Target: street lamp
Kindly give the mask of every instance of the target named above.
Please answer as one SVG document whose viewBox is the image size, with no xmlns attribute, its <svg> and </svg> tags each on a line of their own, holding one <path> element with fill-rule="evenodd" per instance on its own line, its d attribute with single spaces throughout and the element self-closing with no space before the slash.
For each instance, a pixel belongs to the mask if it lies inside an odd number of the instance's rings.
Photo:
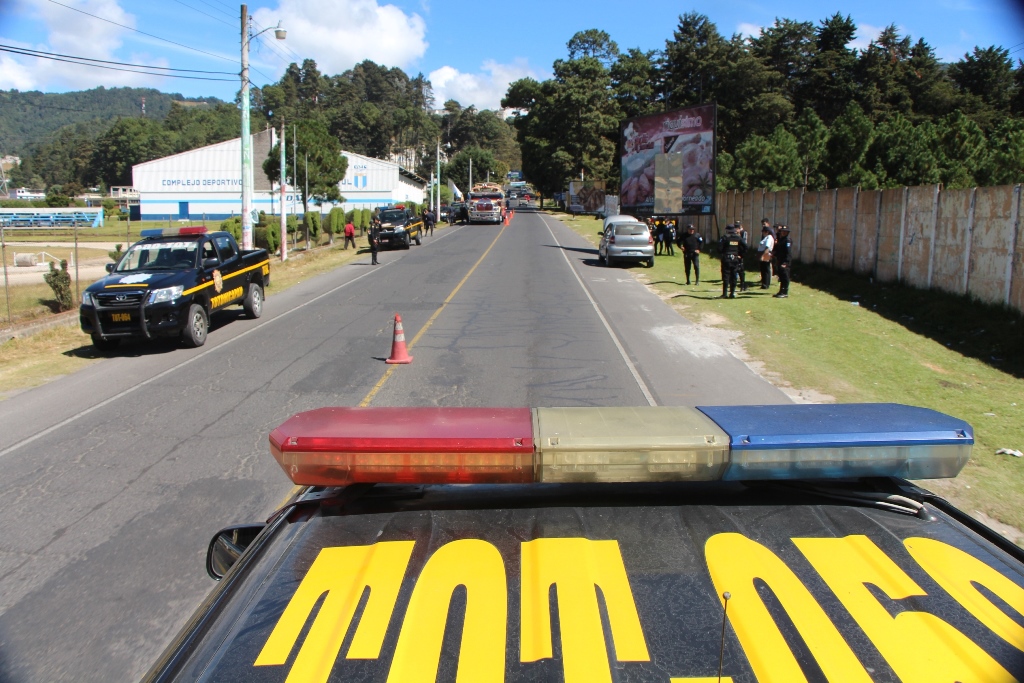
<svg viewBox="0 0 1024 683">
<path fill-rule="evenodd" d="M 248 57 L 250 40 L 271 29 L 265 29 L 250 37 L 249 32 L 249 18 L 247 5 L 241 4 L 241 15 L 242 44 L 241 53 L 241 92 L 242 106 L 241 129 L 242 185 L 242 233 L 243 249 L 250 251 L 253 247 L 252 202 L 253 189 L 252 174 L 252 148 L 250 132 L 249 62 Z M 281 27 L 279 22 L 278 26 L 273 28 L 277 40 L 285 40 L 286 30 Z"/>
</svg>

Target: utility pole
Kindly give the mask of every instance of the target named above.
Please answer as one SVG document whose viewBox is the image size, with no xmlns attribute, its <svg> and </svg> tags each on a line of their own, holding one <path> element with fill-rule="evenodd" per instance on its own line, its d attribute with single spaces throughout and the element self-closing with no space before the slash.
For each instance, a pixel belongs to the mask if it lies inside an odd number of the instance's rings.
<svg viewBox="0 0 1024 683">
<path fill-rule="evenodd" d="M 249 47 L 248 13 L 246 4 L 241 4 L 241 11 L 241 121 L 242 205 L 241 215 L 242 219 L 242 227 L 243 249 L 249 250 L 253 249 L 252 219 L 251 215 L 252 205 L 252 190 L 251 179 L 252 153 L 250 131 L 250 102 L 249 79 L 249 63 L 248 59 Z"/>
<path fill-rule="evenodd" d="M 469 164 L 469 187 L 466 192 L 471 192 L 473 186 L 472 177 L 472 157 L 470 157 Z"/>
<path fill-rule="evenodd" d="M 303 211 L 303 221 L 305 226 L 306 246 L 306 251 L 310 251 L 310 229 L 309 222 L 308 199 L 308 152 L 305 153 L 304 170 L 304 180 Z"/>
<path fill-rule="evenodd" d="M 293 193 L 293 215 L 297 215 L 295 195 L 295 188 L 297 185 L 297 128 L 295 124 L 293 124 L 293 171 L 292 175 L 293 187 L 292 189 Z M 297 245 L 297 227 L 296 231 L 293 235 L 293 250 Z"/>
<path fill-rule="evenodd" d="M 440 190 L 441 186 L 440 163 L 440 138 L 437 139 L 436 156 L 436 171 L 437 193 L 435 212 L 435 221 L 440 215 Z"/>
<path fill-rule="evenodd" d="M 281 138 L 279 142 L 280 172 L 280 205 L 281 209 L 280 220 L 280 250 L 282 263 L 286 261 L 288 257 L 286 212 L 286 156 L 285 125 L 282 118 L 281 129 Z"/>
</svg>

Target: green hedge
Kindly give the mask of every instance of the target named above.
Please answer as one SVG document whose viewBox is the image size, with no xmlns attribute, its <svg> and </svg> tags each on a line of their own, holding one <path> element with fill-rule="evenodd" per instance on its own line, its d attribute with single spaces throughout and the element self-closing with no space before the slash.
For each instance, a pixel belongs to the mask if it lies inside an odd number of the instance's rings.
<svg viewBox="0 0 1024 683">
<path fill-rule="evenodd" d="M 242 239 L 242 220 L 240 216 L 235 216 L 222 222 L 219 229 L 223 231 L 231 233 L 237 242 L 241 243 Z"/>
<path fill-rule="evenodd" d="M 264 227 L 258 227 L 254 229 L 254 241 L 257 247 L 265 249 L 272 254 L 277 252 L 280 245 L 280 230 L 279 223 L 270 222 Z"/>
<path fill-rule="evenodd" d="M 334 207 L 328 215 L 328 225 L 329 229 L 332 234 L 340 234 L 344 232 L 344 227 L 346 223 L 345 216 L 345 212 L 339 207 Z"/>
</svg>

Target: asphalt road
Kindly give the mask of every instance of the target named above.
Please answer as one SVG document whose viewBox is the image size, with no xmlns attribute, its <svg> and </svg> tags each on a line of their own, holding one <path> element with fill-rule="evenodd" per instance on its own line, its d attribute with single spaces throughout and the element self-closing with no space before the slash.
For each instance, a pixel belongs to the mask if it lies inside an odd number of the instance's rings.
<svg viewBox="0 0 1024 683">
<path fill-rule="evenodd" d="M 293 413 L 325 405 L 574 406 L 782 403 L 789 400 L 723 349 L 701 338 L 694 327 L 633 278 L 628 269 L 600 267 L 589 244 L 554 219 L 520 210 L 510 226 L 472 226 L 447 228 L 407 252 L 383 252 L 380 267 L 369 266 L 369 257 L 269 297 L 259 322 L 231 312 L 216 317 L 206 347 L 190 351 L 172 344 L 132 345 L 102 363 L 0 403 L 0 682 L 138 680 L 213 586 L 202 566 L 208 539 L 226 524 L 263 520 L 292 490 L 267 448 L 267 434 Z M 414 362 L 407 366 L 386 366 L 395 313 L 401 313 Z"/>
</svg>

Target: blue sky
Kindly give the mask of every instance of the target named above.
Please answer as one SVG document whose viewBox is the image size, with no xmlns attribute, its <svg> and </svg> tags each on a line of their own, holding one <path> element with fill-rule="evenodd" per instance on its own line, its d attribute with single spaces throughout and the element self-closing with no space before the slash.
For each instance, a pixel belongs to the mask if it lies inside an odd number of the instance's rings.
<svg viewBox="0 0 1024 683">
<path fill-rule="evenodd" d="M 660 49 L 671 35 L 680 13 L 695 10 L 707 14 L 723 34 L 753 34 L 779 17 L 816 22 L 837 11 L 850 15 L 859 28 L 855 46 L 863 47 L 886 25 L 895 24 L 903 33 L 925 38 L 945 61 L 955 61 L 975 46 L 1000 45 L 1012 49 L 1014 58 L 1024 58 L 1024 0 L 864 0 L 848 4 L 785 0 L 770 3 L 753 0 L 721 0 L 713 4 L 690 5 L 652 0 L 643 3 L 595 0 L 586 3 L 527 0 L 505 3 L 485 3 L 462 0 L 259 0 L 248 6 L 259 30 L 280 23 L 289 31 L 286 41 L 278 42 L 270 30 L 253 43 L 251 79 L 258 85 L 276 80 L 289 62 L 313 57 L 326 74 L 339 73 L 364 58 L 430 76 L 438 103 L 450 98 L 482 108 L 495 108 L 510 81 L 524 76 L 547 77 L 554 60 L 565 56 L 565 44 L 576 30 L 603 28 L 623 48 Z M 239 5 L 227 0 L 0 0 L 0 44 L 119 62 L 208 71 L 238 73 Z M 183 80 L 91 68 L 0 52 L 0 88 L 59 92 L 99 86 L 147 86 L 191 96 L 211 95 L 231 100 L 238 88 L 237 78 L 224 74 L 192 74 L 226 81 Z"/>
</svg>

